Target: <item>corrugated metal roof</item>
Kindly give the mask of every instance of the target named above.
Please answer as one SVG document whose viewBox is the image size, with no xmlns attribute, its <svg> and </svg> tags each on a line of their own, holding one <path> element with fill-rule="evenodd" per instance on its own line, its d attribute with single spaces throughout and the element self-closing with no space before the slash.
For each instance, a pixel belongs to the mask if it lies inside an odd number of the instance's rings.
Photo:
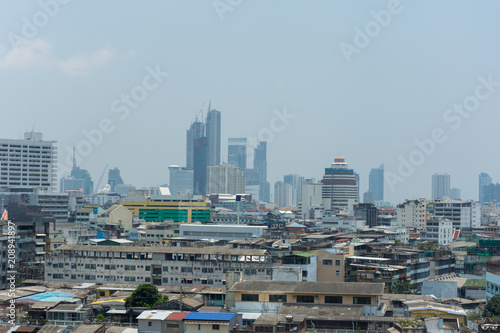
<svg viewBox="0 0 500 333">
<path fill-rule="evenodd" d="M 171 313 L 166 319 L 167 320 L 183 320 L 188 313 L 182 312 L 173 312 L 175 313 Z"/>
<path fill-rule="evenodd" d="M 184 317 L 184 320 L 190 320 L 211 321 L 230 321 L 236 313 L 224 313 L 202 312 L 191 312 Z"/>
</svg>

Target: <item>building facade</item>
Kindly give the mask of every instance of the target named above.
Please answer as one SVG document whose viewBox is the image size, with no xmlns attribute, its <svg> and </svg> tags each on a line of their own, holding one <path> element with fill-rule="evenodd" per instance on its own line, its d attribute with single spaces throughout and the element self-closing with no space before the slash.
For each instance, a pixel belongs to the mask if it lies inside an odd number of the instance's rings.
<svg viewBox="0 0 500 333">
<path fill-rule="evenodd" d="M 266 250 L 214 248 L 168 247 L 109 246 L 89 245 L 61 245 L 56 250 L 56 255 L 46 257 L 45 272 L 45 281 L 63 281 L 83 283 L 85 282 L 100 283 L 134 284 L 151 283 L 155 285 L 173 285 L 177 286 L 202 285 L 207 285 L 219 287 L 225 285 L 226 271 L 241 271 L 245 280 L 271 280 L 272 268 L 276 264 Z"/>
<path fill-rule="evenodd" d="M 375 201 L 383 201 L 384 199 L 384 166 L 383 164 L 376 168 L 372 168 L 369 175 L 369 191 L 373 192 L 375 196 Z"/>
<path fill-rule="evenodd" d="M 206 120 L 206 133 L 208 148 L 208 166 L 216 165 L 220 165 L 221 139 L 221 112 L 217 110 L 213 109 L 209 106 L 209 109 Z"/>
<path fill-rule="evenodd" d="M 345 156 L 339 155 L 335 157 L 335 159 L 330 168 L 325 168 L 325 173 L 321 183 L 323 184 L 322 191 L 323 205 L 326 210 L 347 209 L 349 205 L 357 202 L 358 198 L 358 184 L 356 180 L 356 176 L 353 169 L 349 169 L 344 157 Z"/>
<path fill-rule="evenodd" d="M 34 132 L 25 132 L 23 140 L 0 139 L 0 187 L 27 186 L 34 187 L 38 187 L 45 191 L 52 192 L 57 192 L 57 149 L 55 145 L 56 141 L 44 141 L 42 133 Z"/>
<path fill-rule="evenodd" d="M 435 174 L 433 175 L 432 176 L 432 199 L 435 200 L 439 199 L 448 198 L 450 197 L 450 175 L 448 174 Z"/>
<path fill-rule="evenodd" d="M 247 166 L 247 138 L 228 138 L 228 164 L 233 165 L 243 170 L 245 170 Z"/>
<path fill-rule="evenodd" d="M 235 166 L 231 165 L 219 165 L 215 166 L 207 166 L 207 194 L 241 194 L 245 193 L 246 180 L 243 171 L 239 168 Z"/>
</svg>

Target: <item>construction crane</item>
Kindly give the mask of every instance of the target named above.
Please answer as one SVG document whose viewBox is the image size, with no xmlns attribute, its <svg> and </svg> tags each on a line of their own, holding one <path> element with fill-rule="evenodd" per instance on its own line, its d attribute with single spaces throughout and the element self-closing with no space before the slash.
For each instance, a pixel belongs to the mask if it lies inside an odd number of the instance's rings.
<svg viewBox="0 0 500 333">
<path fill-rule="evenodd" d="M 94 193 L 97 193 L 101 184 L 106 171 L 107 171 L 108 165 L 107 163 L 103 170 L 98 182 L 97 183 L 94 190 Z"/>
</svg>

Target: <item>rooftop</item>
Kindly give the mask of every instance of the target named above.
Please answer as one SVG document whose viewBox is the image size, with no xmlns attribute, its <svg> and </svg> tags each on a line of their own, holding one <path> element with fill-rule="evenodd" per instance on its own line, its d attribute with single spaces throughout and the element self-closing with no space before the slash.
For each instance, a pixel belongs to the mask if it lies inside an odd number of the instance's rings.
<svg viewBox="0 0 500 333">
<path fill-rule="evenodd" d="M 230 291 L 235 292 L 258 292 L 281 293 L 308 294 L 317 294 L 354 295 L 382 295 L 384 292 L 384 283 L 366 283 L 344 282 L 306 282 L 270 281 L 242 281 L 234 284 Z"/>
</svg>

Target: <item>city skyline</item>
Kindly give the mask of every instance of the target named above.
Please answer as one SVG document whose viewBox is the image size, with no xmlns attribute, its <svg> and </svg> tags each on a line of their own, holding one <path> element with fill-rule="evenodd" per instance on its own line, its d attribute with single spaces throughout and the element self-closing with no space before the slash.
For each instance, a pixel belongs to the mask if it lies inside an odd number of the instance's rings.
<svg viewBox="0 0 500 333">
<path fill-rule="evenodd" d="M 204 102 L 223 113 L 221 143 L 232 137 L 246 137 L 251 152 L 259 141 L 267 141 L 267 179 L 272 184 L 287 174 L 297 174 L 307 178 L 321 179 L 324 166 L 330 164 L 336 155 L 343 154 L 360 177 L 360 194 L 367 192 L 369 170 L 383 163 L 385 168 L 384 200 L 395 203 L 414 198 L 431 197 L 430 177 L 435 173 L 449 173 L 454 179 L 453 186 L 461 189 L 462 199 L 479 199 L 477 175 L 486 171 L 494 180 L 500 177 L 491 170 L 500 161 L 484 144 L 490 133 L 495 133 L 500 102 L 498 58 L 500 51 L 497 41 L 500 24 L 495 15 L 500 9 L 499 2 L 456 3 L 452 14 L 447 3 L 402 2 L 386 24 L 376 33 L 366 34 L 365 28 L 376 21 L 377 14 L 387 10 L 387 3 L 332 2 L 309 6 L 280 1 L 273 3 L 243 3 L 220 16 L 209 2 L 195 9 L 181 2 L 149 3 L 111 2 L 97 6 L 92 3 L 68 3 L 60 6 L 57 13 L 31 31 L 24 25 L 45 9 L 35 2 L 13 2 L 1 5 L 0 17 L 5 24 L 0 28 L 0 96 L 5 124 L 2 138 L 17 139 L 31 129 L 43 133 L 46 139 L 58 141 L 59 178 L 71 174 L 72 147 L 77 147 L 78 166 L 87 169 L 96 181 L 106 163 L 118 167 L 126 182 L 141 187 L 168 183 L 168 165 L 183 165 L 185 160 L 185 130 Z M 474 149 L 474 164 L 465 163 L 464 146 Z M 221 146 L 221 162 L 227 161 L 227 150 Z M 132 15 L 115 15 L 117 7 Z M 426 13 L 426 25 L 421 24 L 422 13 Z"/>
</svg>

